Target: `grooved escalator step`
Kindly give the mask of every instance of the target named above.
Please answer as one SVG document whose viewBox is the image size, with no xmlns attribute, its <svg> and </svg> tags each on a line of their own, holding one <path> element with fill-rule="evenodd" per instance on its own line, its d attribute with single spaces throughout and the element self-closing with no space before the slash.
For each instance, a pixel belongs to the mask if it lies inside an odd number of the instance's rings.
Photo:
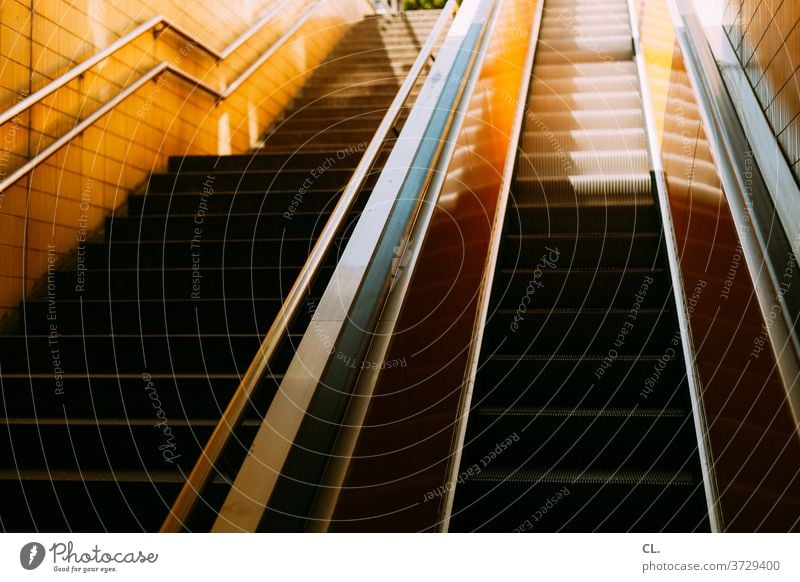
<svg viewBox="0 0 800 582">
<path fill-rule="evenodd" d="M 618 150 L 632 150 L 643 149 L 647 147 L 644 129 L 628 129 L 626 130 L 582 130 L 555 132 L 547 131 L 538 131 L 525 133 L 522 140 L 521 149 L 525 152 L 566 152 L 578 150 L 593 152 L 605 151 L 609 149 Z"/>
<path fill-rule="evenodd" d="M 653 267 L 658 265 L 661 251 L 662 239 L 660 233 L 644 232 L 631 233 L 619 232 L 600 233 L 534 234 L 509 235 L 502 249 L 499 264 L 502 268 L 532 268 L 541 263 L 546 268 L 594 268 L 598 270 L 627 267 L 638 268 Z"/>
<path fill-rule="evenodd" d="M 528 126 L 539 130 L 564 131 L 595 130 L 640 129 L 645 127 L 643 111 L 639 108 L 628 108 L 630 109 L 596 110 L 555 111 L 537 111 L 532 114 L 534 122 Z"/>
<path fill-rule="evenodd" d="M 606 35 L 597 35 L 590 38 L 582 37 L 578 36 L 566 38 L 559 38 L 543 39 L 538 47 L 545 51 L 554 51 L 567 52 L 575 50 L 591 50 L 600 52 L 609 46 L 618 46 L 626 48 L 630 51 L 631 47 L 631 39 L 630 35 L 618 34 L 620 35 L 610 34 Z M 632 55 L 629 52 L 626 58 L 631 59 Z"/>
<path fill-rule="evenodd" d="M 546 204 L 596 204 L 600 203 L 611 204 L 632 202 L 644 199 L 653 200 L 651 175 L 647 173 L 631 175 L 577 175 L 565 177 L 557 176 L 540 176 L 533 178 L 517 178 L 511 189 L 516 199 L 524 202 Z"/>
<path fill-rule="evenodd" d="M 620 91 L 609 91 L 600 93 L 596 91 L 564 93 L 538 96 L 532 103 L 537 112 L 552 111 L 599 110 L 608 111 L 616 109 L 636 109 L 642 106 L 640 94 L 636 91 Z"/>
<path fill-rule="evenodd" d="M 570 23 L 570 27 L 584 26 L 588 25 L 599 26 L 615 26 L 620 25 L 629 27 L 629 16 L 626 10 L 615 10 L 602 7 L 598 12 L 586 11 L 581 7 L 577 6 L 573 8 L 566 8 L 552 9 L 543 13 L 543 25 L 551 25 L 559 22 L 563 23 L 566 22 Z"/>
<path fill-rule="evenodd" d="M 578 205 L 534 204 L 518 203 L 516 199 L 511 202 L 505 225 L 507 235 L 518 234 L 524 231 L 548 233 L 575 233 L 580 234 L 596 232 L 652 232 L 661 227 L 652 197 L 648 196 L 638 205 L 635 200 L 628 203 L 587 205 Z"/>
<path fill-rule="evenodd" d="M 670 276 L 661 269 L 633 268 L 605 269 L 589 268 L 583 269 L 571 268 L 535 269 L 501 269 L 496 273 L 492 297 L 492 306 L 508 309 L 559 308 L 605 308 L 612 307 L 629 309 L 638 290 L 646 283 L 647 287 L 645 296 L 641 303 L 641 307 L 661 308 L 666 305 L 671 292 Z"/>
<path fill-rule="evenodd" d="M 564 65 L 535 65 L 534 73 L 537 78 L 546 80 L 551 79 L 565 78 L 572 79 L 578 78 L 635 75 L 637 74 L 635 62 L 631 61 L 625 62 L 587 63 L 576 63 Z"/>
<path fill-rule="evenodd" d="M 536 59 L 537 64 L 569 64 L 577 62 L 604 62 L 612 60 L 624 61 L 631 58 L 633 54 L 633 47 L 630 38 L 609 37 L 593 43 L 589 46 L 580 43 L 557 45 L 553 47 L 542 46 L 541 50 L 537 52 Z"/>
<path fill-rule="evenodd" d="M 477 377 L 472 402 L 474 406 L 525 406 L 534 407 L 557 406 L 563 407 L 644 406 L 675 406 L 683 403 L 689 395 L 680 346 L 671 345 L 670 338 L 664 338 L 659 356 L 622 356 L 605 354 L 586 358 L 580 356 L 515 360 L 507 355 L 495 355 L 488 351 Z"/>
<path fill-rule="evenodd" d="M 485 326 L 483 348 L 489 353 L 545 354 L 584 353 L 605 353 L 611 349 L 620 354 L 643 354 L 658 353 L 661 348 L 662 338 L 671 336 L 675 329 L 674 314 L 657 309 L 643 309 L 638 306 L 636 298 L 632 296 L 630 309 L 600 310 L 577 309 L 573 310 L 528 309 L 523 312 L 511 309 L 495 312 Z"/>
<path fill-rule="evenodd" d="M 577 0 L 563 1 L 557 1 L 549 0 L 546 4 L 545 10 L 550 13 L 567 14 L 579 13 L 592 14 L 618 14 L 628 19 L 628 8 L 626 2 L 614 1 L 605 1 L 601 4 L 582 2 Z"/>
<path fill-rule="evenodd" d="M 492 458 L 500 447 L 503 465 L 522 468 L 549 467 L 567 467 L 591 470 L 671 469 L 682 468 L 692 461 L 696 452 L 693 421 L 684 409 L 605 408 L 511 408 L 477 408 L 471 413 L 464 449 L 462 462 L 467 466 Z"/>
<path fill-rule="evenodd" d="M 594 93 L 597 99 L 602 101 L 606 92 L 633 91 L 639 91 L 639 85 L 637 76 L 633 74 L 619 75 L 610 71 L 608 75 L 584 77 L 579 76 L 573 77 L 542 77 L 535 74 L 531 87 L 531 100 L 528 105 L 534 107 L 538 96 L 567 95 L 575 93 Z"/>
<path fill-rule="evenodd" d="M 619 35 L 626 34 L 630 35 L 631 31 L 629 24 L 624 22 L 602 23 L 572 22 L 570 25 L 570 30 L 574 36 L 581 37 L 591 37 L 596 34 L 609 35 Z M 564 26 L 563 19 L 560 23 L 557 18 L 551 18 L 543 20 L 540 32 L 540 38 L 543 40 L 555 38 L 562 38 L 564 35 Z"/>
<path fill-rule="evenodd" d="M 450 531 L 538 532 L 616 532 L 707 531 L 707 521 L 701 483 L 688 471 L 669 472 L 665 471 L 586 472 L 578 470 L 522 470 L 496 469 L 492 467 L 480 471 L 477 476 L 467 478 L 457 489 Z"/>
<path fill-rule="evenodd" d="M 549 151 L 533 153 L 527 152 L 522 152 L 519 158 L 518 179 L 535 178 L 545 176 L 602 175 L 606 176 L 619 175 L 638 175 L 649 172 L 649 160 L 646 150 L 629 150 L 569 151 Z"/>
</svg>

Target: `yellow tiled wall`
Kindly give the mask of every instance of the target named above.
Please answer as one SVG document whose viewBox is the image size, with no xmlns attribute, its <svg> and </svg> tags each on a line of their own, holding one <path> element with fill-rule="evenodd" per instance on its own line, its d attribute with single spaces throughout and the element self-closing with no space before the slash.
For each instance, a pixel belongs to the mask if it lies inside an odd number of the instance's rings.
<svg viewBox="0 0 800 582">
<path fill-rule="evenodd" d="M 229 98 L 219 103 L 209 94 L 168 73 L 147 84 L 42 165 L 0 195 L 0 318 L 13 313 L 22 297 L 31 292 L 46 271 L 50 245 L 60 259 L 67 256 L 83 237 L 101 228 L 104 217 L 124 203 L 128 192 L 142 184 L 149 172 L 164 169 L 168 155 L 246 152 L 287 104 L 316 64 L 322 61 L 349 26 L 371 9 L 367 0 L 323 0 L 303 27 Z M 205 44 L 219 52 L 251 26 L 275 0 L 0 0 L 0 112 L 10 107 L 153 16 L 162 14 L 192 35 L 191 41 L 169 29 L 153 35 L 149 32 L 14 119 L 0 126 L 0 181 L 163 60 L 220 89 L 230 83 L 292 25 L 312 0 L 297 0 L 229 57 L 219 62 L 200 47 Z"/>
<path fill-rule="evenodd" d="M 784 151 L 796 177 L 800 181 L 800 92 L 800 0 L 722 0 L 725 5 L 725 29 L 772 128 Z"/>
</svg>

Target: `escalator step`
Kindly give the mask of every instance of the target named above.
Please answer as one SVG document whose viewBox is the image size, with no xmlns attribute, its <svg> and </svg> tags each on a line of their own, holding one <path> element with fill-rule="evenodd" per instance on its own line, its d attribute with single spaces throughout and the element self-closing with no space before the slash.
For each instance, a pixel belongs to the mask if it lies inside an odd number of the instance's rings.
<svg viewBox="0 0 800 582">
<path fill-rule="evenodd" d="M 612 204 L 618 201 L 627 202 L 634 198 L 653 200 L 651 186 L 651 178 L 649 173 L 631 175 L 627 174 L 617 175 L 577 175 L 565 177 L 551 177 L 545 176 L 517 179 L 513 187 L 513 192 L 516 199 L 526 202 L 557 204 L 570 202 L 575 204 L 596 203 Z"/>
<path fill-rule="evenodd" d="M 562 354 L 605 353 L 613 349 L 618 354 L 645 354 L 658 353 L 661 348 L 662 339 L 671 335 L 675 323 L 672 314 L 659 309 L 643 309 L 635 305 L 636 298 L 630 297 L 632 308 L 619 310 L 581 309 L 572 310 L 526 309 L 524 314 L 516 310 L 497 310 L 487 324 L 484 333 L 484 349 L 492 353 L 536 354 L 541 353 Z"/>
<path fill-rule="evenodd" d="M 588 471 L 572 469 L 548 469 L 544 470 L 530 469 L 509 470 L 497 469 L 487 469 L 471 480 L 479 482 L 502 483 L 576 483 L 585 484 L 648 485 L 690 485 L 694 483 L 693 475 L 685 471 L 674 472 L 666 471 Z"/>
<path fill-rule="evenodd" d="M 601 233 L 561 234 L 550 234 L 544 235 L 532 234 L 510 235 L 500 260 L 501 267 L 528 269 L 540 264 L 547 268 L 589 268 L 594 267 L 598 270 L 626 267 L 638 268 L 653 267 L 657 264 L 661 251 L 662 238 L 660 233 L 636 232 L 638 233 L 599 232 Z"/>
<path fill-rule="evenodd" d="M 605 92 L 633 91 L 639 91 L 638 78 L 633 74 L 615 74 L 610 70 L 608 75 L 594 75 L 590 77 L 573 76 L 553 77 L 535 76 L 531 88 L 531 103 L 535 104 L 537 97 L 563 94 L 584 93 L 595 93 L 601 101 Z"/>
<path fill-rule="evenodd" d="M 518 177 L 523 179 L 528 178 L 581 175 L 602 175 L 606 176 L 639 174 L 648 173 L 648 156 L 645 150 L 635 150 L 631 149 L 624 151 L 603 150 L 599 151 L 563 151 L 523 154 L 520 158 Z"/>
<path fill-rule="evenodd" d="M 474 419 L 465 441 L 463 460 L 465 464 L 478 463 L 489 464 L 488 459 L 501 456 L 503 465 L 519 468 L 550 467 L 556 471 L 561 467 L 606 470 L 680 468 L 692 460 L 696 447 L 694 440 L 694 425 L 683 409 L 651 409 L 579 408 L 571 409 L 550 406 L 543 408 L 480 408 L 473 411 Z"/>
<path fill-rule="evenodd" d="M 492 305 L 496 307 L 516 310 L 521 306 L 529 308 L 597 308 L 612 307 L 625 309 L 630 308 L 635 294 L 643 283 L 648 283 L 647 293 L 642 302 L 642 307 L 663 308 L 671 289 L 670 279 L 662 270 L 625 268 L 599 270 L 595 267 L 583 269 L 573 268 L 549 269 L 502 269 L 496 273 Z M 531 302 L 523 302 L 524 297 L 529 297 Z"/>
<path fill-rule="evenodd" d="M 624 474 L 567 472 L 549 478 L 544 471 L 532 471 L 525 475 L 526 480 L 502 481 L 499 471 L 489 477 L 486 472 L 463 483 L 457 493 L 460 497 L 452 519 L 452 531 L 514 532 L 677 532 L 708 531 L 706 513 L 702 498 L 702 486 L 687 473 L 628 473 Z"/>
<path fill-rule="evenodd" d="M 652 232 L 661 227 L 651 196 L 647 195 L 639 204 L 636 200 L 618 204 L 570 205 L 520 203 L 515 199 L 511 201 L 511 208 L 506 219 L 506 229 L 509 234 L 519 234 L 525 229 L 552 234 L 569 233 L 580 235 L 593 232 Z"/>
</svg>

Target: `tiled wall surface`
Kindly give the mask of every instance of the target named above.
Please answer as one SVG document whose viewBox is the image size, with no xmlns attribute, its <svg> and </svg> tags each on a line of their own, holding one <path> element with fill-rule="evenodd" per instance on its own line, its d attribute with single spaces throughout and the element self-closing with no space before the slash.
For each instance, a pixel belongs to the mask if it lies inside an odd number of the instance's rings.
<svg viewBox="0 0 800 582">
<path fill-rule="evenodd" d="M 99 230 L 107 214 L 124 204 L 128 192 L 142 184 L 149 172 L 164 169 L 168 155 L 187 153 L 237 153 L 248 149 L 297 91 L 314 65 L 321 61 L 353 22 L 370 10 L 367 0 L 325 0 L 301 29 L 229 98 L 217 104 L 213 96 L 168 73 L 144 86 L 36 170 L 0 194 L 0 319 L 14 312 L 22 298 L 39 284 L 50 260 L 66 258 L 84 235 Z M 189 41 L 169 29 L 155 35 L 149 32 L 14 119 L 0 126 L 0 181 L 157 64 L 164 60 L 219 89 L 230 83 L 292 25 L 311 0 L 299 0 L 225 60 L 218 62 L 202 48 L 203 44 L 220 51 L 250 27 L 274 0 L 0 0 L 0 112 L 6 109 L 153 16 L 161 13 L 197 40 Z"/>
<path fill-rule="evenodd" d="M 780 143 L 797 178 L 800 183 L 800 89 L 800 0 L 721 0 L 725 6 L 725 29 L 772 128 Z"/>
</svg>

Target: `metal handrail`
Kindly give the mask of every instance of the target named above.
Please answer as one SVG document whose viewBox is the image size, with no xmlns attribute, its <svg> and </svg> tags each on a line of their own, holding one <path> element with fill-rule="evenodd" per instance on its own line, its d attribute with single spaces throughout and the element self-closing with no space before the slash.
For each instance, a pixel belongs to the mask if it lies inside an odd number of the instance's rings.
<svg viewBox="0 0 800 582">
<path fill-rule="evenodd" d="M 293 0 L 281 0 L 269 8 L 256 23 L 220 52 L 199 40 L 193 35 L 178 24 L 171 21 L 163 14 L 157 14 L 118 39 L 110 45 L 74 67 L 5 111 L 0 114 L 0 125 L 3 125 L 59 89 L 84 74 L 96 65 L 110 57 L 149 31 L 159 32 L 166 30 L 171 30 L 219 61 L 227 57 L 253 36 L 270 21 L 276 13 Z"/>
<path fill-rule="evenodd" d="M 218 91 L 195 77 L 175 67 L 167 61 L 162 61 L 122 91 L 60 137 L 30 160 L 9 175 L 0 185 L 0 194 L 55 154 L 62 147 L 81 134 L 105 115 L 147 83 L 165 72 L 169 72 L 183 79 L 206 92 L 216 96 L 221 95 Z"/>
<path fill-rule="evenodd" d="M 218 102 L 226 99 L 231 95 L 270 58 L 274 55 L 297 30 L 303 26 L 323 0 L 315 0 L 301 15 L 296 22 L 275 41 L 258 59 L 223 90 L 214 87 L 167 61 L 162 61 L 51 144 L 11 174 L 0 183 L 0 193 L 5 191 L 51 157 L 62 147 L 81 134 L 102 117 L 144 85 L 146 81 L 151 80 L 166 72 L 173 74 L 214 97 Z M 116 52 L 149 30 L 153 30 L 160 24 L 164 24 L 194 42 L 190 34 L 161 16 L 155 16 L 105 49 L 15 105 L 0 116 L 0 125 L 10 120 L 84 73 L 98 63 Z M 253 26 L 221 52 L 217 52 L 209 47 L 198 44 L 204 50 L 222 59 L 231 54 L 230 48 L 238 48 L 269 20 L 280 8 L 293 0 L 282 0 Z"/>
<path fill-rule="evenodd" d="M 129 44 L 142 35 L 154 29 L 161 24 L 168 25 L 169 21 L 162 15 L 156 15 L 93 56 L 79 64 L 5 111 L 0 116 L 0 126 L 16 117 L 54 92 L 80 76 L 100 62 L 111 56 Z M 206 48 L 200 45 L 204 50 Z"/>
<path fill-rule="evenodd" d="M 264 53 L 231 83 L 227 87 L 222 93 L 221 99 L 225 99 L 238 89 L 239 86 L 243 83 L 270 58 L 281 48 L 284 42 L 303 26 L 323 0 L 315 0 L 300 16 L 292 27 L 291 27 Z"/>
<path fill-rule="evenodd" d="M 275 15 L 283 10 L 284 6 L 289 4 L 294 0 L 284 0 L 273 3 L 262 15 L 255 23 L 219 53 L 218 60 L 223 60 L 235 52 L 240 47 L 261 30 L 267 24 L 272 21 Z"/>
<path fill-rule="evenodd" d="M 161 532 L 176 532 L 181 531 L 205 488 L 210 481 L 216 465 L 231 439 L 233 432 L 240 424 L 251 399 L 280 346 L 280 342 L 301 306 L 326 256 L 331 249 L 371 170 L 389 134 L 393 129 L 405 103 L 431 55 L 435 44 L 450 17 L 457 7 L 456 0 L 449 0 L 419 53 L 411 69 L 403 82 L 346 186 L 300 272 L 223 414 L 191 472 L 162 527 Z"/>
</svg>

